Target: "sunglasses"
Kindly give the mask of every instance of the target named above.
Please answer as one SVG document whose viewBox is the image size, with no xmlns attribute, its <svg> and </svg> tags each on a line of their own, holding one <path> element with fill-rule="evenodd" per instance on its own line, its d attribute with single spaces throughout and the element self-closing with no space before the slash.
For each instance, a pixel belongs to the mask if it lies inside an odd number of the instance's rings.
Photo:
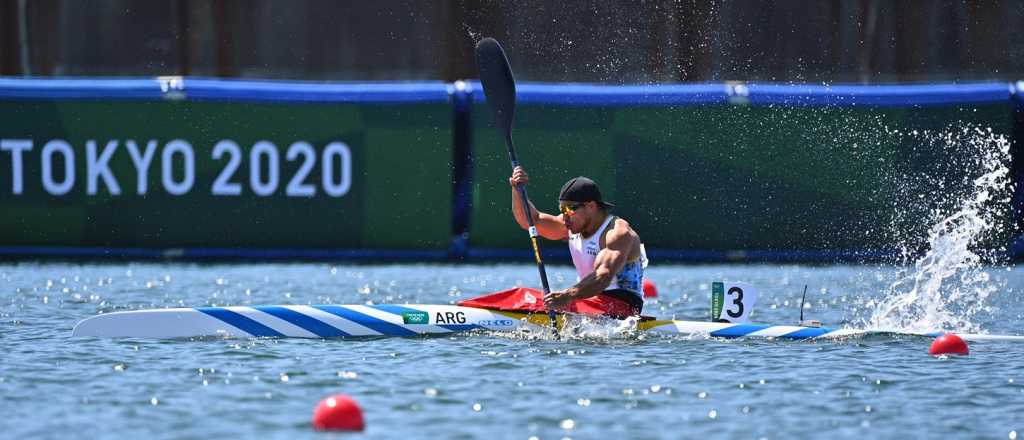
<svg viewBox="0 0 1024 440">
<path fill-rule="evenodd" d="M 560 208 L 561 213 L 567 216 L 571 216 L 579 209 L 585 205 L 585 203 L 579 203 L 572 205 L 561 205 Z"/>
</svg>

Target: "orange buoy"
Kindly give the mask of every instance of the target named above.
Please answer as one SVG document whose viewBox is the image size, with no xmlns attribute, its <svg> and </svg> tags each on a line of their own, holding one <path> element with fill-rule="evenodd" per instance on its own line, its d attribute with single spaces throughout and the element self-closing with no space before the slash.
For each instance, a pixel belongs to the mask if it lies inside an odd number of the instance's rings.
<svg viewBox="0 0 1024 440">
<path fill-rule="evenodd" d="M 946 354 L 965 355 L 969 354 L 968 346 L 962 338 L 952 333 L 948 333 L 937 337 L 932 343 L 929 350 L 929 354 L 934 356 Z"/>
<path fill-rule="evenodd" d="M 320 430 L 333 430 L 362 431 L 364 428 L 364 423 L 362 411 L 352 398 L 343 394 L 337 394 L 328 397 L 320 401 L 314 411 L 312 423 L 315 429 Z"/>
<path fill-rule="evenodd" d="M 658 296 L 657 289 L 656 285 L 648 278 L 643 278 L 642 284 L 642 288 L 645 298 L 653 298 Z"/>
</svg>

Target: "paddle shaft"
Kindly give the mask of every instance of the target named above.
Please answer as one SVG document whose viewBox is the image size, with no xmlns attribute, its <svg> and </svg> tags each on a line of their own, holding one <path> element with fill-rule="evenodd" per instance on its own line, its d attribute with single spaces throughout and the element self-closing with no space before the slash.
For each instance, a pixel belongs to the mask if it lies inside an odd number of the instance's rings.
<svg viewBox="0 0 1024 440">
<path fill-rule="evenodd" d="M 498 42 L 492 38 L 485 38 L 477 43 L 476 52 L 480 80 L 489 104 L 494 112 L 496 124 L 503 135 L 513 170 L 519 165 L 512 136 L 512 124 L 514 117 L 516 95 L 514 78 L 506 55 Z M 516 186 L 529 226 L 528 230 L 544 293 L 551 293 L 541 254 L 537 229 L 534 223 L 526 190 L 521 184 Z M 548 315 L 557 332 L 556 313 L 549 309 Z"/>
<path fill-rule="evenodd" d="M 536 262 L 541 280 L 544 293 L 546 294 L 550 293 L 550 289 L 545 267 L 541 255 L 537 229 L 534 222 L 526 189 L 521 183 L 516 187 L 527 221 L 529 228 L 528 230 L 532 245 Z M 506 141 L 513 170 L 519 165 L 515 152 L 515 148 L 511 136 L 507 136 Z M 555 312 L 550 310 L 548 313 L 550 318 L 554 323 L 555 317 Z"/>
</svg>

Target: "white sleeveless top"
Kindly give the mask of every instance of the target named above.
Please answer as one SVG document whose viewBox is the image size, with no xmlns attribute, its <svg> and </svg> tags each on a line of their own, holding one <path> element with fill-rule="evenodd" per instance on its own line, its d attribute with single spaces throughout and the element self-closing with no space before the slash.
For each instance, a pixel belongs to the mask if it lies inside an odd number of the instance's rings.
<svg viewBox="0 0 1024 440">
<path fill-rule="evenodd" d="M 578 275 L 577 281 L 586 277 L 595 271 L 596 256 L 600 250 L 600 239 L 607 228 L 617 217 L 609 215 L 593 235 L 589 237 L 582 237 L 582 233 L 570 234 L 568 238 L 568 243 L 570 254 Z M 642 286 L 643 271 L 646 264 L 646 257 L 642 244 L 640 257 L 625 264 L 621 272 L 615 275 L 606 290 L 613 290 L 618 289 L 627 290 L 643 299 Z"/>
</svg>

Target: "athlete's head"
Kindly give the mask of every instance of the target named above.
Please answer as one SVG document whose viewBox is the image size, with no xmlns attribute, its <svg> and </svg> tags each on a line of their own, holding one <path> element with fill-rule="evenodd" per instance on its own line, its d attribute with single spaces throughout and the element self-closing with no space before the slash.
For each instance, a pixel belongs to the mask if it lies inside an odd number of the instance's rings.
<svg viewBox="0 0 1024 440">
<path fill-rule="evenodd" d="M 567 228 L 573 233 L 578 233 L 587 229 L 598 216 L 598 214 L 603 214 L 614 205 L 603 200 L 600 190 L 595 182 L 587 177 L 580 176 L 571 179 L 562 187 L 558 198 L 560 211 Z"/>
</svg>

